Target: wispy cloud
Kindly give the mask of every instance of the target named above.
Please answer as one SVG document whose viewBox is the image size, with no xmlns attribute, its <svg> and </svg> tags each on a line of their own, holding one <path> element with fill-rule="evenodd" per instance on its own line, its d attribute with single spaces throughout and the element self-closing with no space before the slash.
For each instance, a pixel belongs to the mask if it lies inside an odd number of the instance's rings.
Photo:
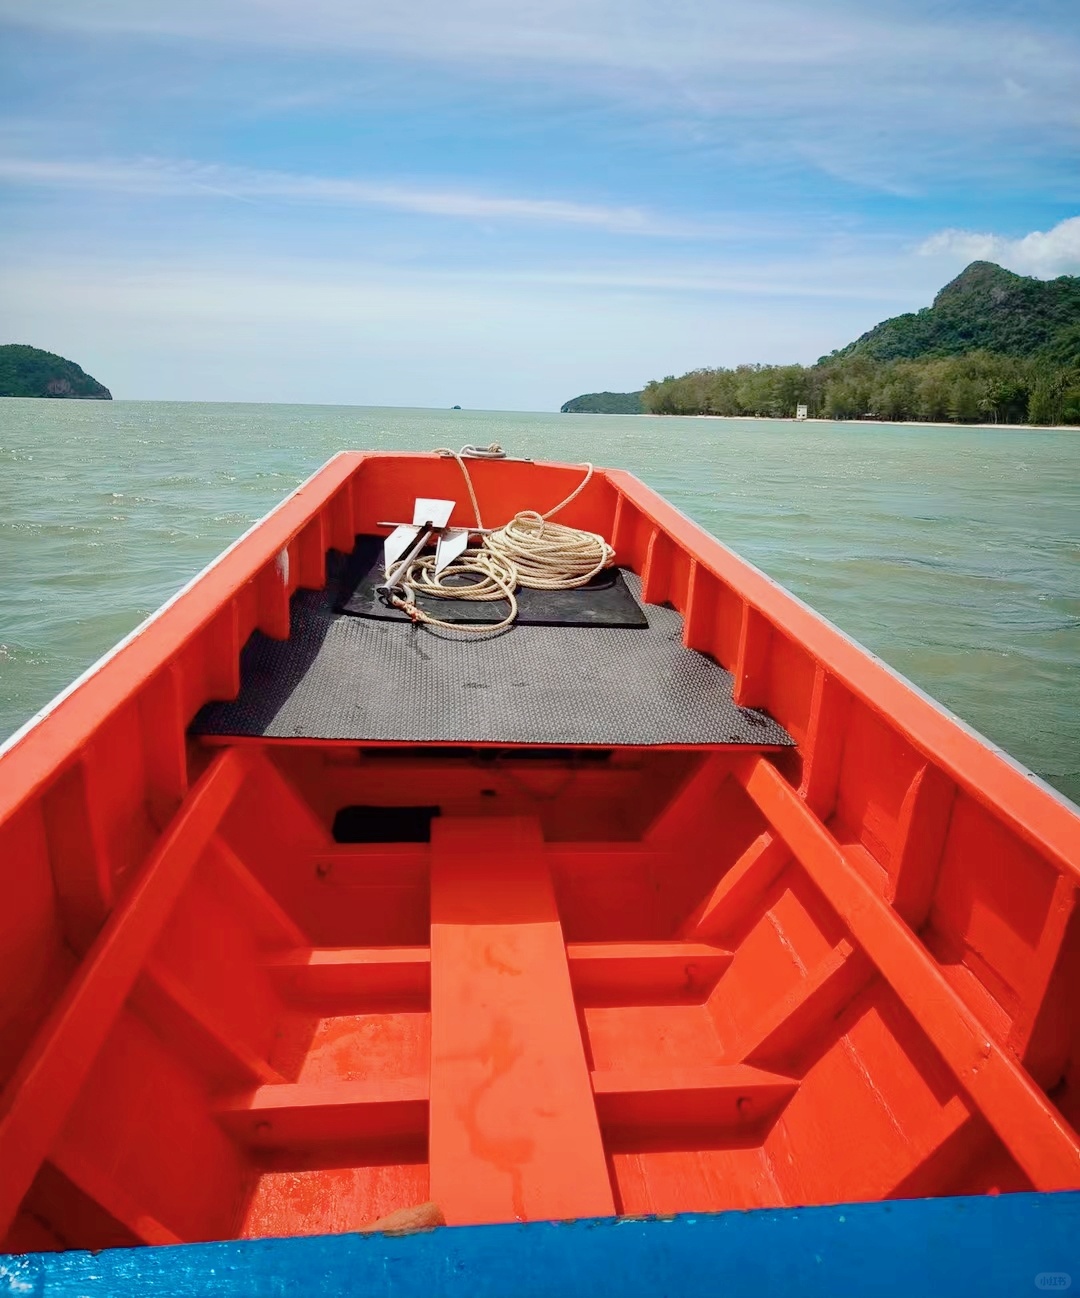
<svg viewBox="0 0 1080 1298">
<path fill-rule="evenodd" d="M 64 0 L 0 0 L 0 23 L 34 49 L 39 98 L 64 139 L 80 141 L 84 111 L 111 110 L 120 141 L 125 115 L 138 135 L 140 103 L 168 101 L 209 137 L 221 119 L 365 118 L 424 115 L 423 139 L 437 132 L 446 106 L 490 139 L 527 118 L 607 120 L 566 164 L 583 168 L 608 144 L 632 142 L 641 155 L 641 188 L 628 190 L 632 205 L 648 183 L 651 157 L 662 150 L 699 160 L 703 176 L 750 172 L 778 189 L 792 174 L 841 193 L 914 201 L 941 190 L 982 199 L 1005 187 L 1071 201 L 1080 191 L 1074 156 L 1080 123 L 1080 25 L 1073 0 L 986 4 L 976 0 L 814 0 L 515 0 L 397 0 L 390 4 L 358 0 Z M 634 223 L 636 212 L 600 218 L 570 213 L 558 221 L 618 230 Z M 308 164 L 266 151 L 259 160 L 299 169 Z M 200 157 L 212 152 L 195 143 L 175 147 Z M 149 128 L 135 149 L 156 150 Z"/>
<path fill-rule="evenodd" d="M 483 404 L 509 408 L 555 408 L 574 393 L 600 387 L 631 388 L 654 376 L 699 365 L 753 360 L 810 360 L 855 336 L 887 311 L 884 304 L 822 293 L 809 312 L 783 308 L 777 292 L 785 277 L 780 267 L 714 270 L 711 284 L 656 268 L 626 266 L 601 273 L 498 274 L 485 270 L 427 273 L 341 262 L 192 258 L 24 258 L 0 249 L 8 336 L 71 354 L 122 397 L 410 404 Z"/>
<path fill-rule="evenodd" d="M 805 122 L 828 117 L 842 136 L 873 122 L 893 135 L 931 121 L 940 134 L 969 124 L 990 129 L 1017 121 L 1077 125 L 1078 30 L 1037 3 L 1008 11 L 975 3 L 866 5 L 860 0 L 755 0 L 669 0 L 516 0 L 398 0 L 392 5 L 344 0 L 185 0 L 0 0 L 0 17 L 27 27 L 227 45 L 247 51 L 265 49 L 394 59 L 402 64 L 447 66 L 512 89 L 519 78 L 564 89 L 570 78 L 579 90 L 652 105 L 659 103 L 706 120 L 749 111 L 775 120 L 796 111 Z"/>
<path fill-rule="evenodd" d="M 222 165 L 154 159 L 90 161 L 46 160 L 9 156 L 0 158 L 0 180 L 14 185 L 102 190 L 129 194 L 180 197 L 218 196 L 238 200 L 279 200 L 292 203 L 384 208 L 400 212 L 487 221 L 513 221 L 595 228 L 614 233 L 661 237 L 707 237 L 720 232 L 717 226 L 665 218 L 636 207 L 595 205 L 557 199 L 499 196 L 462 190 L 415 187 L 398 183 L 300 174 Z"/>
<path fill-rule="evenodd" d="M 995 15 L 993 8 L 967 11 L 963 5 L 880 5 L 871 10 L 857 0 L 822 0 L 811 8 L 801 0 L 762 0 L 751 6 L 740 0 L 674 0 L 661 6 L 653 0 L 521 0 L 510 6 L 499 0 L 399 0 L 393 5 L 358 4 L 353 0 L 310 0 L 302 7 L 289 0 L 125 0 L 0 0 L 0 18 L 43 28 L 212 39 L 230 42 L 377 51 L 480 65 L 494 58 L 545 65 L 614 66 L 637 69 L 726 72 L 735 67 L 847 66 L 852 75 L 860 75 L 859 57 L 874 48 L 888 71 L 919 56 L 971 66 L 990 53 L 1008 62 L 1016 71 L 1041 57 L 1056 65 L 1061 49 L 1038 39 L 1038 32 L 1061 27 L 1049 20 L 1039 23 L 1038 6 L 1029 5 L 1023 19 Z M 950 49 L 941 48 L 942 37 L 964 37 Z M 714 90 L 724 79 L 714 75 Z"/>
<path fill-rule="evenodd" d="M 917 249 L 923 256 L 946 256 L 969 261 L 978 259 L 993 261 L 1017 272 L 1043 278 L 1080 273 L 1080 215 L 1062 221 L 1047 231 L 1033 231 L 1020 238 L 1008 238 L 999 235 L 954 229 L 943 230 L 926 239 Z"/>
<path fill-rule="evenodd" d="M 216 0 L 0 0 L 0 182 L 5 212 L 3 330 L 91 361 L 119 391 L 193 396 L 278 394 L 282 399 L 420 399 L 417 384 L 440 363 L 453 400 L 558 401 L 579 388 L 627 384 L 699 363 L 815 358 L 887 316 L 927 303 L 957 265 L 980 255 L 1041 275 L 1079 268 L 1077 219 L 1053 224 L 1080 207 L 1080 12 L 1071 0 L 668 0 Z M 367 357 L 371 386 L 349 387 Z"/>
<path fill-rule="evenodd" d="M 497 60 L 545 65 L 616 66 L 631 68 L 702 68 L 725 42 L 726 64 L 794 65 L 833 59 L 851 53 L 866 25 L 850 6 L 824 3 L 813 13 L 791 0 L 763 0 L 752 9 L 736 0 L 717 0 L 707 5 L 681 0 L 661 7 L 646 0 L 520 0 L 511 7 L 500 0 L 401 0 L 392 5 L 357 4 L 352 0 L 310 0 L 301 8 L 290 0 L 189 0 L 181 6 L 169 0 L 94 0 L 0 0 L 0 17 L 40 28 L 179 37 L 235 43 L 364 50 L 478 64 Z M 852 19 L 845 27 L 829 19 L 838 7 Z"/>
</svg>

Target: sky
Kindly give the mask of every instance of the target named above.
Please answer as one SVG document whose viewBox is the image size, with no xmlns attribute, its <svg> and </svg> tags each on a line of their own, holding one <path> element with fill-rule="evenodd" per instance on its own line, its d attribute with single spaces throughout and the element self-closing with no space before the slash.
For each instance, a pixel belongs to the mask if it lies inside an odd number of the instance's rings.
<svg viewBox="0 0 1080 1298">
<path fill-rule="evenodd" d="M 256 401 L 549 410 L 584 390 L 625 390 L 703 365 L 815 360 L 889 316 L 928 305 L 937 290 L 976 257 L 1044 278 L 1080 271 L 1080 0 L 481 0 L 0 0 L 0 342 L 25 342 L 74 358 L 122 399 Z"/>
</svg>

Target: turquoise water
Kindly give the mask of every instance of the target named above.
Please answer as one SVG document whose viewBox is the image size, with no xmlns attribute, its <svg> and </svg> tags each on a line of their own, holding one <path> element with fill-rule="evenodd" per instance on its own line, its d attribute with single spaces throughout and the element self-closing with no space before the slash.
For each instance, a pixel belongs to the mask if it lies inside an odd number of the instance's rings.
<svg viewBox="0 0 1080 1298">
<path fill-rule="evenodd" d="M 501 441 L 512 453 L 625 466 L 1073 799 L 1080 799 L 1080 438 L 1076 432 L 816 424 L 303 406 L 5 401 L 0 402 L 0 737 L 13 730 L 339 448 L 409 448 Z"/>
</svg>

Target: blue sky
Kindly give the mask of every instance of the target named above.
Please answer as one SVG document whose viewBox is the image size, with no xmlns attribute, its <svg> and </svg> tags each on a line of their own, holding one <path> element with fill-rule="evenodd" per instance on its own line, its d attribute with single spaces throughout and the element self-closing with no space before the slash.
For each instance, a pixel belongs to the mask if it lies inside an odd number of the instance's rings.
<svg viewBox="0 0 1080 1298">
<path fill-rule="evenodd" d="M 122 397 L 551 409 L 585 389 L 626 389 L 697 365 L 815 359 L 887 316 L 927 304 L 937 289 L 976 256 L 1040 277 L 1080 272 L 1080 3 L 1068 0 L 515 0 L 185 0 L 0 0 L 0 341 L 25 341 L 74 357 Z"/>
</svg>

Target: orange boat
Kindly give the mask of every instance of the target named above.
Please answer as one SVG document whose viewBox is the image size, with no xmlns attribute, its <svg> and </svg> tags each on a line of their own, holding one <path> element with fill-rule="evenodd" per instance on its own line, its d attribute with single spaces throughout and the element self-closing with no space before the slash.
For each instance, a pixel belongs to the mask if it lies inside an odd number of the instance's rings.
<svg viewBox="0 0 1080 1298">
<path fill-rule="evenodd" d="M 369 561 L 391 525 L 442 499 L 457 501 L 452 521 L 474 524 L 459 461 L 444 455 L 340 453 L 7 743 L 0 757 L 0 848 L 5 890 L 0 947 L 0 1229 L 8 1254 L 354 1232 L 388 1217 L 457 1226 L 1054 1191 L 1080 1188 L 1080 818 L 1079 811 L 624 471 L 597 470 L 558 518 L 610 540 L 620 572 L 576 592 L 570 616 L 528 613 L 501 636 L 466 636 L 418 625 L 371 599 Z M 465 465 L 486 519 L 550 508 L 582 483 L 579 466 L 471 457 Z"/>
</svg>

